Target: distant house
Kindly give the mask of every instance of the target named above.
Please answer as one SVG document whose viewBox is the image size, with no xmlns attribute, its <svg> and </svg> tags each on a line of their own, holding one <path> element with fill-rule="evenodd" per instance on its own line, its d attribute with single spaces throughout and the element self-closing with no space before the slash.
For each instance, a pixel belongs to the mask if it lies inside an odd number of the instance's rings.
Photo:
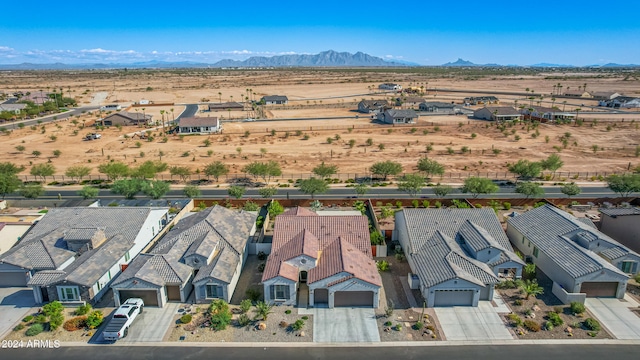
<svg viewBox="0 0 640 360">
<path fill-rule="evenodd" d="M 204 134 L 217 133 L 222 130 L 222 126 L 218 117 L 188 117 L 186 118 L 180 118 L 178 125 L 178 132 L 182 134 Z"/>
<path fill-rule="evenodd" d="M 382 83 L 384 84 L 380 84 L 378 88 L 382 90 L 390 90 L 395 91 L 402 90 L 402 86 L 398 84 L 392 83 Z"/>
<path fill-rule="evenodd" d="M 285 212 L 276 218 L 273 233 L 272 251 L 268 257 L 262 278 L 264 289 L 264 301 L 274 304 L 296 305 L 299 299 L 308 294 L 308 307 L 326 306 L 330 308 L 360 306 L 378 308 L 382 282 L 372 255 L 368 219 L 361 215 L 352 215 L 348 216 L 332 215 L 321 216 L 309 210 L 298 207 Z M 297 304 L 302 307 L 307 304 Z"/>
<path fill-rule="evenodd" d="M 214 299 L 221 299 L 230 302 L 248 254 L 248 241 L 255 234 L 257 214 L 243 211 L 238 211 L 219 206 L 215 206 L 191 216 L 181 219 L 156 245 L 150 253 L 142 254 L 135 259 L 112 285 L 116 307 L 128 298 L 137 297 L 144 299 L 145 305 L 162 307 L 169 301 L 186 302 L 193 290 L 196 303 L 209 303 Z"/>
<path fill-rule="evenodd" d="M 15 247 L 0 256 L 0 286 L 31 286 L 37 303 L 47 302 L 57 300 L 70 303 L 87 302 L 95 303 L 104 295 L 110 282 L 121 272 L 122 265 L 126 265 L 159 234 L 169 221 L 168 208 L 132 207 L 74 207 L 51 209 L 20 241 Z"/>
<path fill-rule="evenodd" d="M 358 111 L 362 113 L 366 113 L 377 114 L 386 110 L 390 108 L 387 100 L 363 100 L 358 103 Z"/>
<path fill-rule="evenodd" d="M 423 102 L 419 104 L 419 110 L 425 112 L 436 113 L 453 114 L 458 113 L 462 111 L 462 107 L 458 105 L 452 103 L 438 102 Z"/>
<path fill-rule="evenodd" d="M 110 104 L 102 106 L 100 108 L 101 111 L 119 111 L 122 109 L 121 105 L 117 104 Z"/>
<path fill-rule="evenodd" d="M 602 92 L 591 92 L 591 94 L 594 99 L 601 100 L 611 100 L 617 97 L 621 96 L 623 95 L 613 91 L 606 91 Z"/>
<path fill-rule="evenodd" d="M 270 96 L 265 96 L 261 98 L 261 102 L 265 104 L 266 105 L 278 105 L 287 104 L 288 100 L 287 96 L 276 95 L 272 95 Z"/>
<path fill-rule="evenodd" d="M 499 100 L 497 97 L 493 96 L 479 96 L 477 97 L 467 97 L 463 100 L 465 104 L 470 105 L 480 105 L 485 104 L 483 105 L 492 104 L 499 104 Z"/>
<path fill-rule="evenodd" d="M 397 109 L 390 109 L 385 111 L 382 113 L 378 113 L 377 118 L 380 121 L 391 124 L 410 124 L 415 123 L 419 116 L 414 110 L 410 109 L 399 110 Z"/>
<path fill-rule="evenodd" d="M 136 112 L 130 112 L 122 111 L 117 113 L 109 115 L 100 120 L 96 120 L 96 124 L 106 126 L 115 126 L 119 125 L 123 126 L 142 125 L 148 125 L 152 124 L 153 115 Z"/>
<path fill-rule="evenodd" d="M 572 97 L 589 98 L 593 98 L 593 94 L 592 96 L 590 92 L 579 90 L 570 90 L 564 92 L 564 96 Z"/>
<path fill-rule="evenodd" d="M 540 121 L 544 121 L 573 120 L 575 117 L 575 113 L 562 112 L 558 109 L 538 106 L 525 107 L 521 110 L 522 115 L 530 116 L 534 120 Z"/>
<path fill-rule="evenodd" d="M 640 108 L 640 98 L 629 97 L 625 96 L 620 96 L 610 100 L 604 102 L 600 102 L 600 105 L 602 105 L 613 108 Z"/>
<path fill-rule="evenodd" d="M 411 96 L 407 97 L 399 97 L 395 99 L 395 105 L 398 106 L 402 106 L 406 108 L 411 108 L 418 107 L 420 103 L 424 102 L 426 100 L 423 98 L 414 96 Z"/>
<path fill-rule="evenodd" d="M 485 107 L 474 111 L 473 116 L 479 119 L 494 121 L 509 121 L 520 120 L 521 115 L 515 108 L 511 107 Z"/>
<path fill-rule="evenodd" d="M 600 218 L 599 227 L 601 231 L 637 253 L 640 253 L 640 208 L 636 207 L 630 207 L 628 208 L 603 208 L 599 210 L 601 214 Z"/>
<path fill-rule="evenodd" d="M 49 94 L 43 91 L 35 91 L 37 92 L 33 92 L 26 94 L 26 93 L 19 99 L 22 101 L 29 101 L 34 103 L 38 105 L 41 105 L 45 103 L 45 102 L 52 101 L 52 99 L 49 95 Z"/>
<path fill-rule="evenodd" d="M 208 106 L 208 110 L 211 111 L 217 111 L 221 110 L 225 111 L 230 110 L 244 110 L 244 105 L 240 103 L 236 102 L 226 102 L 224 103 L 210 103 Z"/>
<path fill-rule="evenodd" d="M 584 302 L 584 297 L 607 297 L 624 298 L 629 275 L 638 273 L 639 255 L 598 230 L 590 220 L 585 218 L 579 219 L 551 205 L 546 205 L 527 211 L 520 215 L 507 219 L 507 234 L 510 240 L 526 258 L 531 261 L 553 281 L 553 293 L 564 303 L 575 301 Z"/>
<path fill-rule="evenodd" d="M 392 237 L 401 244 L 413 273 L 417 275 L 420 290 L 429 307 L 440 306 L 478 306 L 478 300 L 493 300 L 494 285 L 503 277 L 513 279 L 521 277 L 524 262 L 515 254 L 494 211 L 490 209 L 451 209 L 405 209 L 395 213 L 395 229 Z"/>
<path fill-rule="evenodd" d="M 26 108 L 26 104 L 20 104 L 14 103 L 12 104 L 0 104 L 0 112 L 11 112 L 17 115 L 18 115 L 22 112 L 20 111 Z"/>
</svg>

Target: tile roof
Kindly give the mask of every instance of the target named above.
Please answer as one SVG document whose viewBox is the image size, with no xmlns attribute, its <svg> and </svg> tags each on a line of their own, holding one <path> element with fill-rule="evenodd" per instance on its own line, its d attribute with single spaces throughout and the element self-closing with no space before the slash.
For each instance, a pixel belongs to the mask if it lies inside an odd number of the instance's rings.
<svg viewBox="0 0 640 360">
<path fill-rule="evenodd" d="M 521 114 L 515 109 L 516 108 L 511 107 L 485 107 L 490 113 L 495 115 L 498 116 L 516 116 Z"/>
<path fill-rule="evenodd" d="M 311 284 L 335 275 L 345 272 L 349 274 L 348 278 L 356 278 L 374 285 L 381 286 L 382 282 L 374 260 L 369 256 L 360 251 L 347 241 L 344 240 L 339 237 L 329 244 L 323 251 L 316 267 L 312 268 L 308 271 L 308 283 Z"/>
<path fill-rule="evenodd" d="M 244 108 L 244 105 L 238 102 L 226 102 L 222 103 L 210 103 L 208 106 L 209 109 L 223 109 L 223 110 L 235 108 Z"/>
<path fill-rule="evenodd" d="M 393 118 L 417 118 L 418 114 L 412 109 L 390 109 L 385 111 L 386 112 L 384 113 Z"/>
<path fill-rule="evenodd" d="M 102 119 L 105 120 L 111 117 L 118 116 L 118 115 L 124 117 L 133 121 L 142 121 L 140 120 L 146 121 L 151 120 L 153 116 L 150 114 L 135 112 L 120 111 L 120 112 L 115 113 L 107 116 Z"/>
<path fill-rule="evenodd" d="M 452 103 L 438 102 L 423 102 L 419 105 L 422 107 L 427 107 L 446 108 L 453 108 L 458 107 L 460 106 Z"/>
<path fill-rule="evenodd" d="M 288 100 L 287 96 L 275 95 L 272 95 L 268 96 L 263 96 L 263 99 L 266 101 L 286 101 Z"/>
<path fill-rule="evenodd" d="M 200 126 L 219 127 L 219 119 L 216 117 L 187 117 L 183 118 L 180 118 L 178 126 L 183 127 L 202 127 Z"/>
<path fill-rule="evenodd" d="M 582 223 L 587 225 L 595 229 L 597 229 L 597 227 L 591 219 L 587 218 L 577 218 L 577 221 L 582 222 Z"/>
<path fill-rule="evenodd" d="M 64 279 L 66 275 L 66 272 L 61 270 L 44 270 L 38 272 L 32 276 L 27 285 L 32 286 L 46 286 L 50 284 L 55 283 Z"/>
<path fill-rule="evenodd" d="M 633 252 L 609 237 L 565 212 L 550 205 L 546 205 L 528 211 L 518 216 L 508 219 L 508 223 L 521 233 L 550 258 L 554 262 L 572 276 L 576 278 L 606 269 L 610 270 L 621 275 L 627 276 L 596 253 L 580 246 L 575 240 L 580 239 L 590 242 L 596 239 L 603 243 L 607 243 L 612 247 L 618 247 L 629 254 Z"/>
<path fill-rule="evenodd" d="M 611 217 L 623 216 L 634 215 L 640 215 L 640 208 L 634 207 L 630 207 L 626 208 L 600 208 L 599 211 L 601 213 Z"/>
<path fill-rule="evenodd" d="M 362 107 L 369 108 L 379 108 L 387 106 L 389 106 L 389 104 L 387 100 L 363 100 L 358 103 L 364 106 Z"/>
</svg>

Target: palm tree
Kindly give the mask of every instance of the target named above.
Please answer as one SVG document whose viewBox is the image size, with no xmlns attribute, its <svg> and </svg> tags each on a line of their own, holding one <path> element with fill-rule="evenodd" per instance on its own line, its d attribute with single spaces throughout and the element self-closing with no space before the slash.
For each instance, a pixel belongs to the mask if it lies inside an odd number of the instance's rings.
<svg viewBox="0 0 640 360">
<path fill-rule="evenodd" d="M 147 108 L 142 108 L 143 114 L 143 122 L 146 122 L 146 116 L 145 109 Z M 140 122 L 138 120 L 138 126 L 140 126 Z"/>
<path fill-rule="evenodd" d="M 565 112 L 565 108 L 567 103 L 566 99 L 564 102 L 563 100 L 563 112 Z"/>
<path fill-rule="evenodd" d="M 552 102 L 552 108 L 554 108 L 555 103 L 556 99 L 557 98 L 553 97 L 551 98 Z"/>
<path fill-rule="evenodd" d="M 267 320 L 269 313 L 270 315 L 273 311 L 272 310 L 273 304 L 270 304 L 263 301 L 260 301 L 256 303 L 254 311 L 256 313 L 256 317 L 260 317 L 265 321 Z"/>
<path fill-rule="evenodd" d="M 174 109 L 175 108 L 171 108 L 170 110 L 172 114 L 172 123 L 175 122 Z"/>
<path fill-rule="evenodd" d="M 165 124 L 164 113 L 165 115 L 165 110 L 160 110 L 160 112 L 162 119 L 162 125 L 163 131 L 164 133 Z"/>
<path fill-rule="evenodd" d="M 526 300 L 527 300 L 532 296 L 537 297 L 535 296 L 540 295 L 544 293 L 544 289 L 539 285 L 536 279 L 532 280 L 527 279 L 527 280 L 519 282 L 519 286 L 522 291 L 526 294 L 525 299 Z"/>
<path fill-rule="evenodd" d="M 576 114 L 575 122 L 576 120 L 576 122 L 578 121 L 578 117 L 579 113 L 581 110 L 581 108 L 577 108 L 576 110 L 575 108 Z"/>
</svg>

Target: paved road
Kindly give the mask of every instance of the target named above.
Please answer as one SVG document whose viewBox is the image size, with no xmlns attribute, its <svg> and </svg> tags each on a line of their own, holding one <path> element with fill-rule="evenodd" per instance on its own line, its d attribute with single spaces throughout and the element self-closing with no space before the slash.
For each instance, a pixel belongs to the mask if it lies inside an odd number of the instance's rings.
<svg viewBox="0 0 640 360">
<path fill-rule="evenodd" d="M 419 359 L 491 360 L 500 359 L 535 360 L 545 359 L 580 360 L 600 360 L 609 358 L 619 360 L 631 359 L 636 360 L 640 351 L 640 345 L 614 344 L 592 344 L 588 342 L 562 345 L 554 344 L 490 345 L 446 346 L 372 346 L 368 345 L 360 347 L 316 347 L 308 345 L 289 347 L 271 347 L 267 344 L 254 347 L 227 346 L 215 347 L 182 346 L 168 347 L 124 346 L 74 347 L 62 347 L 58 349 L 44 349 L 0 350 L 2 359 L 32 359 L 63 360 L 80 359 L 84 360 L 145 359 L 159 360 L 164 359 L 231 359 L 235 360 L 258 359 L 264 360 L 311 359 L 351 360 L 400 359 L 406 360 Z"/>
<path fill-rule="evenodd" d="M 4 287 L 0 289 L 0 338 L 14 326 L 18 321 L 26 316 L 30 309 L 35 306 L 33 292 L 30 288 L 18 287 Z M 0 347 L 0 354 L 2 354 L 2 350 Z"/>
<path fill-rule="evenodd" d="M 75 108 L 65 112 L 46 116 L 28 120 L 22 120 L 4 124 L 1 126 L 10 129 L 18 129 L 18 124 L 22 123 L 25 126 L 37 125 L 39 122 L 42 123 L 50 122 L 56 120 L 60 120 L 68 118 L 73 115 L 79 115 L 86 112 L 99 109 L 99 106 L 85 106 L 83 107 Z"/>
</svg>

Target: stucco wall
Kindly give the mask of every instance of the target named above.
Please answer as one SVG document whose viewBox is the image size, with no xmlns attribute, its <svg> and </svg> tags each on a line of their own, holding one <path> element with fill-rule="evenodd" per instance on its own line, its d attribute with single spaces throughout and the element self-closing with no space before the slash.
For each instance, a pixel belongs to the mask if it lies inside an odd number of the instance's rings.
<svg viewBox="0 0 640 360">
<path fill-rule="evenodd" d="M 554 282 L 552 288 L 552 293 L 564 304 L 569 304 L 572 302 L 578 302 L 584 305 L 586 298 L 586 294 L 582 293 L 569 293 L 558 284 L 559 283 Z"/>
<path fill-rule="evenodd" d="M 379 291 L 380 287 L 355 278 L 344 281 L 329 287 L 326 285 L 349 276 L 351 274 L 344 272 L 332 276 L 313 283 L 308 285 L 309 287 L 309 306 L 314 306 L 314 291 L 317 289 L 328 289 L 329 296 L 328 301 L 329 308 L 334 308 L 334 302 L 335 292 L 340 291 L 372 291 L 374 294 L 373 304 L 376 309 L 379 305 Z"/>
<path fill-rule="evenodd" d="M 420 286 L 421 292 L 427 303 L 427 307 L 433 307 L 435 304 L 435 292 L 438 290 L 474 290 L 474 297 L 472 306 L 477 306 L 480 299 L 480 294 L 483 287 L 465 280 L 459 279 L 451 280 L 426 288 L 422 285 Z"/>
<path fill-rule="evenodd" d="M 296 305 L 297 286 L 297 282 L 281 277 L 275 277 L 277 278 L 270 279 L 264 282 L 263 291 L 264 289 L 264 302 L 275 304 L 274 303 L 285 305 Z M 289 299 L 284 301 L 279 300 L 277 301 L 271 299 L 270 292 L 270 285 L 289 285 L 290 294 L 289 295 Z"/>
<path fill-rule="evenodd" d="M 640 254 L 640 215 L 619 216 L 615 218 L 602 214 L 600 224 L 600 230 L 604 233 L 636 252 Z"/>
</svg>

